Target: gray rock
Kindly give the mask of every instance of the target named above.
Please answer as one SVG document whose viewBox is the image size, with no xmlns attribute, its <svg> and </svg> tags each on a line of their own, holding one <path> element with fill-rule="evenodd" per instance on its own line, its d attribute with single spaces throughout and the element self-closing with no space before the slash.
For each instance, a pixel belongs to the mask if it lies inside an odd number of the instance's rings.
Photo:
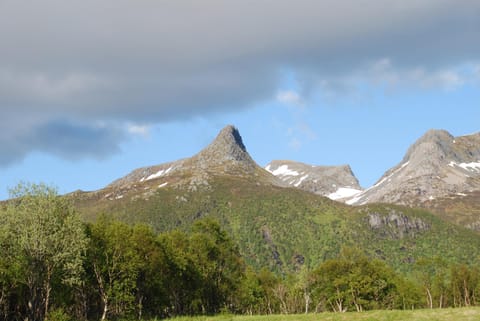
<svg viewBox="0 0 480 321">
<path fill-rule="evenodd" d="M 465 136 L 455 137 L 443 130 L 430 130 L 410 147 L 400 164 L 387 171 L 377 183 L 360 194 L 346 201 L 348 205 L 359 205 L 376 202 L 392 203 L 406 205 L 416 205 L 440 197 L 471 191 L 480 190 L 480 133 Z"/>
<path fill-rule="evenodd" d="M 193 157 L 158 165 L 136 169 L 126 176 L 111 183 L 107 188 L 117 190 L 123 190 L 132 188 L 137 184 L 143 185 L 148 184 L 155 184 L 159 186 L 180 187 L 190 191 L 195 191 L 199 189 L 209 188 L 209 181 L 212 176 L 231 175 L 241 177 L 253 177 L 260 182 L 282 186 L 285 186 L 282 182 L 257 165 L 248 153 L 241 136 L 239 132 L 234 126 L 229 125 L 222 129 L 213 142 Z"/>
<path fill-rule="evenodd" d="M 348 189 L 351 193 L 355 190 L 359 192 L 362 190 L 357 179 L 348 165 L 334 166 L 318 166 L 310 165 L 298 162 L 283 160 L 274 160 L 267 165 L 265 169 L 289 185 L 310 192 L 325 196 L 329 196 L 335 199 L 342 199 L 340 193 L 337 198 L 331 195 L 341 189 Z"/>
</svg>

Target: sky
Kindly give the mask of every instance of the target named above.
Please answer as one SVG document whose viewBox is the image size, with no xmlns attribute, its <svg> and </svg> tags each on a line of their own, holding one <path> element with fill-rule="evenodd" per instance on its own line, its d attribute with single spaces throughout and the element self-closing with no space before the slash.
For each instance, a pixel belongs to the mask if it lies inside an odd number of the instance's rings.
<svg viewBox="0 0 480 321">
<path fill-rule="evenodd" d="M 409 0 L 388 2 L 383 0 L 202 0 L 71 0 L 45 0 L 41 1 L 1 0 L 0 6 L 0 199 L 8 199 L 8 190 L 22 181 L 54 185 L 62 194 L 77 190 L 96 190 L 136 168 L 192 156 L 207 145 L 226 124 L 233 124 L 238 128 L 252 157 L 262 166 L 275 159 L 288 159 L 316 165 L 334 165 L 349 164 L 363 187 L 370 187 L 388 169 L 400 162 L 409 146 L 430 128 L 444 129 L 456 136 L 480 132 L 480 0 Z"/>
</svg>

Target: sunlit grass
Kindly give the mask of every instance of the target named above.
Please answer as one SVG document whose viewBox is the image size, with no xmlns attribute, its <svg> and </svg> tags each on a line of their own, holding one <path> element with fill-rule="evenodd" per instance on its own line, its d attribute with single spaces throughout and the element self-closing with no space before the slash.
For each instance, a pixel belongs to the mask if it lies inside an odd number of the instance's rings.
<svg viewBox="0 0 480 321">
<path fill-rule="evenodd" d="M 403 311 L 377 311 L 341 313 L 321 313 L 315 314 L 279 315 L 245 316 L 227 315 L 192 317 L 186 317 L 170 319 L 176 321 L 455 321 L 459 320 L 464 321 L 475 321 L 480 320 L 480 308 L 458 308 L 456 309 L 441 309 L 425 310 Z"/>
</svg>

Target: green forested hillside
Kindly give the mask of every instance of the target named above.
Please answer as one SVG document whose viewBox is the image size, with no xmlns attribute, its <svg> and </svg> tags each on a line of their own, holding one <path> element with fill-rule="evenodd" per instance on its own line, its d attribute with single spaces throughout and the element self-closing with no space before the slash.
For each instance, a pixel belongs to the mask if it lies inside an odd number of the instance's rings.
<svg viewBox="0 0 480 321">
<path fill-rule="evenodd" d="M 127 320 L 186 315 L 210 315 L 222 312 L 240 314 L 283 314 L 332 311 L 338 312 L 392 309 L 466 307 L 479 305 L 480 273 L 478 266 L 479 238 L 477 234 L 445 222 L 426 212 L 388 205 L 353 208 L 305 192 L 259 184 L 250 180 L 223 176 L 215 178 L 204 188 L 189 191 L 161 188 L 147 195 L 134 193 L 137 189 L 123 190 L 122 194 L 109 190 L 93 193 L 76 193 L 66 198 L 45 185 L 19 185 L 11 200 L 1 204 L 0 211 L 0 273 L 0 318 L 8 320 Z M 84 220 L 92 222 L 82 222 L 75 207 L 82 211 Z"/>
<path fill-rule="evenodd" d="M 421 206 L 431 211 L 436 215 L 449 222 L 466 227 L 477 232 L 480 232 L 480 191 L 466 193 L 465 194 L 461 193 L 438 198 L 421 204 Z"/>
<path fill-rule="evenodd" d="M 425 211 L 390 205 L 370 205 L 362 207 L 349 207 L 322 197 L 295 189 L 275 187 L 267 184 L 260 184 L 253 179 L 228 176 L 217 176 L 210 181 L 208 186 L 192 190 L 165 187 L 146 194 L 139 188 L 124 191 L 120 199 L 110 200 L 104 196 L 115 192 L 108 189 L 100 192 L 72 194 L 77 206 L 87 220 L 94 220 L 98 214 L 105 213 L 128 223 L 148 223 L 158 232 L 180 229 L 187 230 L 195 220 L 205 217 L 217 219 L 238 245 L 247 262 L 258 268 L 266 267 L 276 272 L 289 272 L 297 270 L 303 265 L 313 267 L 327 259 L 337 256 L 342 246 L 357 246 L 370 256 L 383 260 L 397 270 L 408 272 L 414 270 L 417 261 L 422 258 L 439 259 L 448 263 L 459 263 L 474 264 L 480 260 L 480 236 L 464 228 L 448 223 Z"/>
</svg>

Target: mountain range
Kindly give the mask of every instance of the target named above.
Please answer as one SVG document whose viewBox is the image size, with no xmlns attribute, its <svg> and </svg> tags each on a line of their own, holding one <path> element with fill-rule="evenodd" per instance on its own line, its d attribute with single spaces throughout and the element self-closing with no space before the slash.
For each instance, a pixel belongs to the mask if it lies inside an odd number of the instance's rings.
<svg viewBox="0 0 480 321">
<path fill-rule="evenodd" d="M 389 171 L 371 188 L 362 189 L 349 166 L 314 166 L 291 161 L 273 161 L 263 169 L 250 156 L 238 130 L 231 125 L 222 129 L 211 144 L 192 157 L 168 163 L 137 169 L 100 190 L 89 192 L 78 191 L 68 195 L 86 220 L 95 220 L 99 215 L 106 214 L 129 223 L 147 223 L 160 232 L 175 229 L 187 229 L 195 220 L 205 217 L 215 218 L 237 243 L 242 254 L 253 267 L 265 267 L 281 272 L 296 270 L 303 265 L 312 266 L 337 255 L 343 246 L 358 246 L 371 256 L 382 259 L 399 270 L 410 271 L 415 268 L 415 263 L 419 258 L 441 256 L 446 261 L 471 263 L 480 260 L 480 234 L 476 232 L 480 225 L 478 199 L 480 169 L 479 134 L 459 137 L 453 137 L 445 131 L 429 131 L 410 148 L 401 163 Z"/>
<path fill-rule="evenodd" d="M 336 166 L 315 166 L 289 161 L 273 161 L 266 166 L 267 170 L 292 186 L 353 205 L 362 205 L 372 203 L 384 203 L 419 206 L 435 199 L 447 197 L 462 197 L 476 191 L 480 191 L 480 133 L 465 136 L 455 137 L 443 130 L 430 130 L 411 146 L 400 163 L 387 171 L 373 186 L 363 190 L 360 186 L 351 169 L 348 165 Z"/>
</svg>

